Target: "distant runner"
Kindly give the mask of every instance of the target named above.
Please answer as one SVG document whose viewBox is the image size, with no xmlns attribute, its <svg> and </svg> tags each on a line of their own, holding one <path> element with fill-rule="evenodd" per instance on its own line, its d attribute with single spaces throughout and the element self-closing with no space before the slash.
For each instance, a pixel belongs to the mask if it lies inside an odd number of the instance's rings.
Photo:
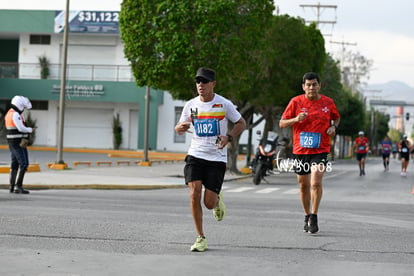
<svg viewBox="0 0 414 276">
<path fill-rule="evenodd" d="M 388 171 L 389 169 L 389 160 L 390 154 L 392 150 L 392 142 L 390 141 L 388 136 L 385 136 L 382 142 L 381 143 L 382 158 L 383 158 L 384 171 Z"/>
<path fill-rule="evenodd" d="M 411 147 L 411 143 L 409 142 L 407 138 L 408 138 L 406 134 L 404 134 L 402 139 L 399 144 L 399 149 L 401 161 L 401 176 L 406 177 L 407 175 L 407 168 L 409 164 Z"/>
<path fill-rule="evenodd" d="M 354 146 L 356 149 L 357 158 L 360 171 L 360 176 L 364 176 L 365 174 L 365 162 L 367 153 L 369 149 L 369 142 L 368 138 L 364 136 L 364 132 L 363 131 L 359 131 L 358 135 L 360 135 L 355 139 L 354 143 Z"/>
</svg>

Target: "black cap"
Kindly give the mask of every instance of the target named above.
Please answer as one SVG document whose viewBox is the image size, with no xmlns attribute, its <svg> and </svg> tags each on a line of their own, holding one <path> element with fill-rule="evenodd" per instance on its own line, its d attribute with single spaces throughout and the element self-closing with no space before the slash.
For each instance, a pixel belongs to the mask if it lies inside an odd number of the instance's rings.
<svg viewBox="0 0 414 276">
<path fill-rule="evenodd" d="M 195 78 L 200 77 L 204 78 L 210 81 L 215 81 L 215 71 L 209 68 L 203 67 L 202 67 L 197 70 L 197 72 Z"/>
</svg>

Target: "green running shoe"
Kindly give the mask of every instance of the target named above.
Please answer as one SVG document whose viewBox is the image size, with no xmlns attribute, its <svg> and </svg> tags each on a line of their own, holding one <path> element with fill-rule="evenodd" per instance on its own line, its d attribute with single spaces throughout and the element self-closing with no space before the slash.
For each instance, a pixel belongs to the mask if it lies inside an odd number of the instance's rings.
<svg viewBox="0 0 414 276">
<path fill-rule="evenodd" d="M 223 220 L 224 217 L 226 213 L 226 207 L 223 201 L 222 191 L 221 193 L 220 191 L 219 197 L 219 201 L 217 205 L 213 210 L 213 214 L 216 220 L 219 221 Z"/>
<path fill-rule="evenodd" d="M 193 252 L 202 252 L 208 249 L 208 244 L 207 246 L 206 240 L 204 236 L 198 236 L 195 243 L 191 246 L 190 250 Z"/>
</svg>

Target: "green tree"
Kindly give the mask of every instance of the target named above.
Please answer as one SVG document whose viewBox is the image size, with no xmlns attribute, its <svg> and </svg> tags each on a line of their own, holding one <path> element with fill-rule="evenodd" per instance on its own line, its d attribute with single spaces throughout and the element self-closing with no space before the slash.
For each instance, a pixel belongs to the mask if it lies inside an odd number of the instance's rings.
<svg viewBox="0 0 414 276">
<path fill-rule="evenodd" d="M 373 148 L 375 149 L 377 148 L 377 144 L 386 136 L 389 131 L 388 123 L 389 121 L 384 113 L 377 110 L 371 110 L 367 113 L 369 117 L 369 129 L 367 129 L 367 133 L 369 134 L 371 143 Z"/>
<path fill-rule="evenodd" d="M 292 97 L 302 93 L 301 83 L 303 74 L 310 71 L 321 72 L 325 57 L 324 40 L 320 32 L 316 29 L 315 25 L 306 26 L 304 21 L 298 18 L 294 18 L 287 15 L 274 16 L 265 32 L 264 37 L 267 41 L 264 54 L 265 60 L 261 69 L 261 74 L 256 77 L 254 86 L 250 92 L 252 96 L 251 101 L 255 111 L 261 114 L 266 121 L 263 135 L 266 139 L 268 131 L 274 130 L 276 123 L 276 115 L 281 113 L 284 108 Z M 260 93 L 260 97 L 256 96 Z"/>
<path fill-rule="evenodd" d="M 389 131 L 390 129 L 388 123 L 389 125 L 389 118 L 382 112 L 377 112 L 377 133 L 378 141 L 381 141 L 383 137 L 385 137 Z"/>
<path fill-rule="evenodd" d="M 389 136 L 391 141 L 394 143 L 398 143 L 401 139 L 401 138 L 403 135 L 404 134 L 400 131 L 394 128 L 393 128 L 389 130 L 388 135 Z"/>
<path fill-rule="evenodd" d="M 345 52 L 343 60 L 345 64 L 342 64 L 343 79 L 343 83 L 354 91 L 358 89 L 361 84 L 364 84 L 364 80 L 369 80 L 369 74 L 372 69 L 373 61 L 365 57 L 358 52 L 347 51 L 349 52 Z"/>
<path fill-rule="evenodd" d="M 321 93 L 334 99 L 336 105 L 341 116 L 340 126 L 337 130 L 337 134 L 347 136 L 354 136 L 357 131 L 355 129 L 361 130 L 366 128 L 367 124 L 367 118 L 365 108 L 359 97 L 353 95 L 350 89 L 342 85 L 341 80 L 341 76 L 339 66 L 339 62 L 335 60 L 329 55 L 327 55 L 322 74 L 322 82 Z M 357 106 L 349 107 L 354 105 L 358 102 Z"/>
<path fill-rule="evenodd" d="M 273 0 L 218 0 L 214 1 L 204 0 L 187 1 L 183 0 L 124 0 L 121 5 L 120 20 L 121 37 L 125 45 L 124 52 L 131 65 L 136 82 L 140 86 L 149 86 L 159 89 L 168 90 L 175 99 L 187 100 L 195 95 L 194 74 L 198 67 L 205 66 L 216 69 L 218 79 L 216 91 L 232 100 L 238 107 L 242 114 L 251 112 L 251 107 L 248 103 L 253 82 L 250 77 L 258 72 L 261 64 L 261 50 L 266 42 L 263 38 L 263 34 L 274 9 Z M 231 170 L 236 171 L 236 162 L 239 139 L 235 139 L 229 148 L 229 165 Z"/>
<path fill-rule="evenodd" d="M 121 5 L 120 20 L 121 37 L 125 45 L 125 55 L 131 63 L 136 82 L 140 86 L 146 85 L 160 89 L 168 90 L 174 98 L 186 100 L 193 96 L 190 91 L 195 92 L 194 75 L 197 68 L 201 66 L 215 68 L 219 81 L 216 89 L 226 96 L 238 94 L 240 90 L 245 90 L 244 85 L 251 86 L 247 72 L 256 68 L 252 61 L 255 49 L 259 46 L 257 42 L 264 30 L 274 8 L 273 1 L 266 0 L 244 1 L 220 0 L 215 1 L 199 0 L 190 1 L 180 0 L 124 0 Z"/>
<path fill-rule="evenodd" d="M 322 80 L 321 79 L 322 84 L 321 88 L 320 93 L 325 95 L 333 99 L 337 105 L 338 109 L 344 104 L 346 104 L 346 100 L 347 98 L 345 94 L 344 89 L 341 83 L 341 79 L 339 66 L 339 62 L 333 59 L 331 55 L 327 53 L 321 76 Z"/>
<path fill-rule="evenodd" d="M 354 137 L 358 132 L 358 131 L 367 129 L 368 123 L 368 118 L 365 108 L 364 104 L 357 95 L 353 94 L 349 89 L 345 88 L 344 92 L 347 98 L 346 101 L 346 105 L 338 107 L 340 111 L 341 117 L 341 121 L 340 126 L 338 129 L 338 134 Z"/>
<path fill-rule="evenodd" d="M 48 59 L 44 54 L 43 56 L 39 56 L 38 59 L 40 67 L 40 75 L 41 79 L 47 79 L 49 77 L 50 73 L 50 68 L 49 70 L 50 63 Z"/>
</svg>

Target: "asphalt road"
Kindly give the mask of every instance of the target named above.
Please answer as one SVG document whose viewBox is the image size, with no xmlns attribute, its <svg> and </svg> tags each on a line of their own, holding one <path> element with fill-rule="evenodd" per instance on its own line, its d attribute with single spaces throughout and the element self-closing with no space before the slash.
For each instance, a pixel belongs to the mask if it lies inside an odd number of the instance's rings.
<svg viewBox="0 0 414 276">
<path fill-rule="evenodd" d="M 314 235 L 302 233 L 303 215 L 301 210 L 295 176 L 288 173 L 269 177 L 266 183 L 256 186 L 248 179 L 226 182 L 224 186 L 224 199 L 229 210 L 223 222 L 216 222 L 208 209 L 204 213 L 204 221 L 209 250 L 203 253 L 190 253 L 189 248 L 196 238 L 189 208 L 188 189 L 140 190 L 129 191 L 117 190 L 40 190 L 26 196 L 0 191 L 0 275 L 343 275 L 414 275 L 414 196 L 411 192 L 414 174 L 401 179 L 397 160 L 392 161 L 390 172 L 383 172 L 379 159 L 370 159 L 367 165 L 367 176 L 358 177 L 356 166 L 339 162 L 333 172 L 326 174 L 324 185 L 324 196 L 319 214 L 320 234 Z"/>
</svg>

